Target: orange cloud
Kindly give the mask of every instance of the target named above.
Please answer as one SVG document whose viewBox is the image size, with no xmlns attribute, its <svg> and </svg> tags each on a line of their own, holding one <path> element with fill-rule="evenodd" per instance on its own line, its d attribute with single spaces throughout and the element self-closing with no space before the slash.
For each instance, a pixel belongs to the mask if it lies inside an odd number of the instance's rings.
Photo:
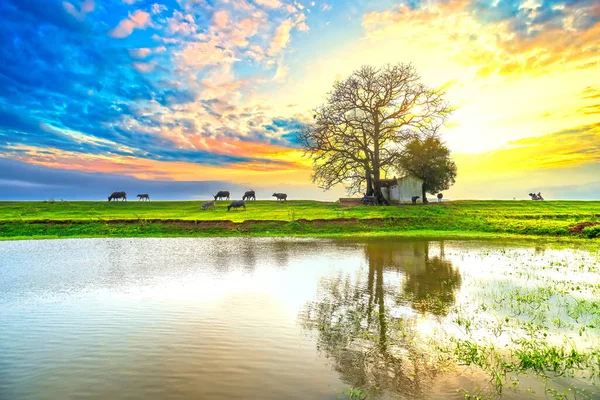
<svg viewBox="0 0 600 400">
<path fill-rule="evenodd" d="M 213 22 L 216 26 L 217 27 L 221 29 L 228 27 L 228 26 L 230 22 L 230 18 L 228 12 L 224 10 L 220 10 L 216 12 L 215 12 L 213 16 Z"/>
<path fill-rule="evenodd" d="M 255 0 L 256 4 L 266 6 L 264 7 L 273 8 L 278 8 L 282 6 L 282 3 L 278 0 Z"/>
<path fill-rule="evenodd" d="M 86 0 L 80 5 L 79 10 L 71 3 L 64 0 L 62 4 L 65 11 L 70 14 L 78 20 L 83 21 L 88 13 L 92 12 L 95 8 L 95 4 L 93 0 Z"/>
<path fill-rule="evenodd" d="M 119 24 L 113 29 L 109 33 L 110 36 L 117 38 L 124 38 L 128 36 L 132 33 L 134 29 L 142 29 L 146 27 L 150 22 L 150 15 L 146 12 L 140 10 L 136 10 L 133 14 L 131 14 L 125 19 L 121 20 Z"/>
<path fill-rule="evenodd" d="M 41 148 L 21 145 L 8 148 L 17 152 L 0 153 L 0 156 L 51 168 L 126 175 L 140 179 L 172 180 L 183 181 L 210 180 L 226 180 L 234 183 L 251 182 L 263 183 L 284 182 L 291 184 L 305 184 L 310 178 L 311 168 L 294 162 L 282 161 L 259 160 L 247 162 L 226 164 L 221 166 L 204 165 L 187 162 L 159 161 L 131 156 L 85 154 L 61 150 L 54 148 Z"/>
<path fill-rule="evenodd" d="M 152 72 L 156 66 L 156 63 L 152 62 L 145 63 L 139 62 L 134 62 L 133 65 L 136 70 L 141 73 L 145 73 Z"/>
</svg>

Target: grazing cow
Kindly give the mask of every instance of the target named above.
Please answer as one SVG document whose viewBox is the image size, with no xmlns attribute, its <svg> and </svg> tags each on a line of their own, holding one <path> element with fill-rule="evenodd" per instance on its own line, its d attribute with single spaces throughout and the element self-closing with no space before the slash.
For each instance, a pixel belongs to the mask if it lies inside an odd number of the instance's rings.
<svg viewBox="0 0 600 400">
<path fill-rule="evenodd" d="M 438 193 L 437 196 L 438 202 L 442 202 L 443 195 L 442 193 Z"/>
<path fill-rule="evenodd" d="M 139 194 L 136 196 L 140 199 L 137 200 L 139 201 L 143 199 L 145 201 L 150 201 L 150 198 L 148 194 Z"/>
<path fill-rule="evenodd" d="M 209 208 L 216 208 L 215 206 L 215 202 L 214 200 L 212 201 L 204 202 L 201 207 L 203 211 L 204 210 L 207 210 Z"/>
<path fill-rule="evenodd" d="M 277 199 L 278 202 L 280 200 L 287 201 L 287 194 L 281 193 L 275 193 L 271 196 L 275 196 Z"/>
<path fill-rule="evenodd" d="M 230 192 L 228 191 L 220 191 L 215 195 L 213 196 L 215 200 L 219 200 L 224 199 L 229 200 L 230 198 Z"/>
<path fill-rule="evenodd" d="M 245 211 L 246 209 L 246 205 L 244 200 L 235 200 L 237 201 L 233 201 L 228 205 L 227 209 L 229 212 L 231 208 L 233 208 L 237 210 L 238 208 L 243 207 Z"/>
<path fill-rule="evenodd" d="M 124 201 L 127 199 L 126 192 L 113 192 L 108 198 L 109 203 L 112 200 L 122 199 Z"/>
<path fill-rule="evenodd" d="M 243 200 L 256 200 L 255 191 L 253 190 L 248 190 L 250 191 L 246 191 L 242 199 Z"/>
<path fill-rule="evenodd" d="M 376 197 L 374 196 L 367 196 L 366 193 L 363 197 L 363 205 L 375 205 L 376 203 Z"/>
<path fill-rule="evenodd" d="M 416 205 L 417 200 L 421 197 L 419 196 L 412 196 L 411 199 L 413 205 Z"/>
</svg>

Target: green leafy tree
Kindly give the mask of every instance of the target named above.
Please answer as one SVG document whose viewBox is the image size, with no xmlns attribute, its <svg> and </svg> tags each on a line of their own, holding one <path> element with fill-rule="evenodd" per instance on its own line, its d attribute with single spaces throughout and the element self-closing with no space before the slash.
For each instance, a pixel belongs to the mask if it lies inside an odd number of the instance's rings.
<svg viewBox="0 0 600 400">
<path fill-rule="evenodd" d="M 399 169 L 423 180 L 422 193 L 423 203 L 427 203 L 426 193 L 434 194 L 441 191 L 449 189 L 455 182 L 455 178 L 457 174 L 457 168 L 455 163 L 450 157 L 450 151 L 436 135 L 432 134 L 426 136 L 424 139 L 416 138 L 407 143 L 399 159 Z"/>
</svg>

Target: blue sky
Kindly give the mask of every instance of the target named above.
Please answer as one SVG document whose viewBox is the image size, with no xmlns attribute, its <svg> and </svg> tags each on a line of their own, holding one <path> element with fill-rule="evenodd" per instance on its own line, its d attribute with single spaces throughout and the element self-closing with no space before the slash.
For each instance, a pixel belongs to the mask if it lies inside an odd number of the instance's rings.
<svg viewBox="0 0 600 400">
<path fill-rule="evenodd" d="M 294 141 L 295 133 L 310 121 L 311 109 L 320 105 L 335 79 L 343 78 L 360 66 L 412 61 L 427 85 L 447 88 L 447 99 L 458 109 L 443 135 L 459 165 L 459 179 L 449 197 L 466 198 L 489 179 L 505 183 L 477 195 L 484 198 L 513 197 L 507 170 L 518 184 L 514 192 L 524 196 L 534 189 L 571 187 L 574 175 L 581 186 L 570 191 L 586 198 L 599 198 L 598 151 L 600 103 L 600 6 L 596 0 L 531 0 L 325 1 L 299 0 L 5 0 L 0 3 L 0 137 L 0 156 L 6 168 L 1 198 L 36 198 L 34 175 L 24 173 L 23 165 L 35 167 L 67 180 L 74 172 L 121 182 L 179 182 L 196 183 L 210 181 L 242 187 L 275 186 L 321 198 L 334 198 L 343 192 L 322 193 L 310 184 L 310 165 Z M 47 190 L 38 191 L 40 199 L 51 195 Z M 89 199 L 99 194 L 87 188 Z"/>
</svg>

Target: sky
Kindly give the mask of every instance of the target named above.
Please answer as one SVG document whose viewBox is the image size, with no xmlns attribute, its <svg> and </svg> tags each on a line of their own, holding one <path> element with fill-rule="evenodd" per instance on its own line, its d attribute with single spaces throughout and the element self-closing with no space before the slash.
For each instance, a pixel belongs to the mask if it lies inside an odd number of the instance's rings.
<svg viewBox="0 0 600 400">
<path fill-rule="evenodd" d="M 202 199 L 219 188 L 235 190 L 254 189 L 265 199 L 274 191 L 287 192 L 293 197 L 332 200 L 344 195 L 343 187 L 325 193 L 310 182 L 311 165 L 293 137 L 312 118 L 312 110 L 323 103 L 335 80 L 344 78 L 363 65 L 382 66 L 388 63 L 413 63 L 426 86 L 443 89 L 447 100 L 456 109 L 442 133 L 458 168 L 457 183 L 443 195 L 449 199 L 526 199 L 528 193 L 541 191 L 546 199 L 600 199 L 600 3 L 596 0 L 381 0 L 1 0 L 0 9 L 0 199 L 103 198 L 112 190 L 155 192 L 157 199 Z"/>
</svg>

